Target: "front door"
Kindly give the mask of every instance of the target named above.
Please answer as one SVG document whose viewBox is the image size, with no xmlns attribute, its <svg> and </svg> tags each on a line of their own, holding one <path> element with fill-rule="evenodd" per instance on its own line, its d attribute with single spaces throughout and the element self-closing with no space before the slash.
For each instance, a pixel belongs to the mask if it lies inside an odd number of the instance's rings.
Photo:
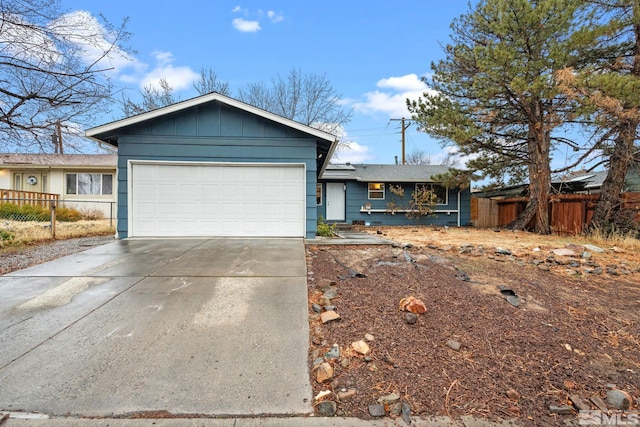
<svg viewBox="0 0 640 427">
<path fill-rule="evenodd" d="M 326 185 L 326 221 L 345 221 L 345 184 L 341 182 L 337 183 L 329 182 Z"/>
</svg>

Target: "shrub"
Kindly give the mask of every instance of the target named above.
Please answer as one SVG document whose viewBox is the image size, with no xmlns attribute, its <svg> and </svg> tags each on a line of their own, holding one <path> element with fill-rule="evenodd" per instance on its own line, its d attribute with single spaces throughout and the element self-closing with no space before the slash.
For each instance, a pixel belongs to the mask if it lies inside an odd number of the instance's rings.
<svg viewBox="0 0 640 427">
<path fill-rule="evenodd" d="M 99 220 L 104 219 L 104 213 L 99 209 L 95 208 L 91 208 L 91 209 L 86 208 L 84 209 L 80 209 L 80 212 L 83 220 Z"/>
<path fill-rule="evenodd" d="M 64 222 L 74 222 L 78 221 L 82 218 L 82 214 L 77 210 L 72 208 L 62 207 L 58 207 L 56 210 L 56 220 Z"/>
<path fill-rule="evenodd" d="M 0 218 L 16 221 L 46 221 L 50 219 L 50 213 L 49 209 L 42 206 L 25 204 L 26 205 L 20 205 L 13 203 L 0 203 Z"/>
<path fill-rule="evenodd" d="M 321 215 L 318 219 L 317 224 L 317 228 L 316 235 L 323 237 L 332 237 L 336 234 L 335 233 L 336 224 L 327 224 L 322 216 Z"/>
<path fill-rule="evenodd" d="M 6 230 L 0 229 L 0 243 L 12 243 L 15 238 L 15 234 L 11 232 Z"/>
</svg>

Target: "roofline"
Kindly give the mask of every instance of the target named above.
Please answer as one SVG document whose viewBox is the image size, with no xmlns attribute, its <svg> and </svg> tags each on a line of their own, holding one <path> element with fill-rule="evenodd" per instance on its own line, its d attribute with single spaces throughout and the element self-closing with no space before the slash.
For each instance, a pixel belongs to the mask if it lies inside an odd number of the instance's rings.
<svg viewBox="0 0 640 427">
<path fill-rule="evenodd" d="M 293 128 L 330 142 L 335 145 L 337 138 L 333 135 L 292 120 L 283 117 L 215 92 L 193 98 L 147 112 L 85 130 L 85 136 L 92 139 L 98 139 L 96 135 L 107 132 L 112 132 L 118 129 L 136 124 L 168 114 L 173 113 L 209 102 L 216 100 L 226 104 Z"/>
</svg>

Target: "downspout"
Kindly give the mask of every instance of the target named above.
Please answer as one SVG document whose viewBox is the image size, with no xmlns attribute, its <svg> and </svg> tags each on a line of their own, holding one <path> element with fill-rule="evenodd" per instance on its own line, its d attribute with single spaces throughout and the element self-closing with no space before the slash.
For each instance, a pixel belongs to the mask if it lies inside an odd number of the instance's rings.
<svg viewBox="0 0 640 427">
<path fill-rule="evenodd" d="M 458 192 L 457 203 L 457 209 L 458 213 L 457 218 L 457 224 L 459 228 L 461 225 L 461 213 L 460 209 L 461 205 L 461 193 L 462 191 L 461 188 Z"/>
</svg>

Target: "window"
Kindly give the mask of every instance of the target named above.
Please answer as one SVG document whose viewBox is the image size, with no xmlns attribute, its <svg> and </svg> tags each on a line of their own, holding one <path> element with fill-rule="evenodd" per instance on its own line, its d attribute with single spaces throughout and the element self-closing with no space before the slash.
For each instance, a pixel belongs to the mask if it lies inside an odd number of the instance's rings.
<svg viewBox="0 0 640 427">
<path fill-rule="evenodd" d="M 384 183 L 369 183 L 368 186 L 368 198 L 371 199 L 384 199 L 385 197 L 385 188 Z"/>
<path fill-rule="evenodd" d="M 416 185 L 416 190 L 427 187 L 425 188 L 432 192 L 436 195 L 436 204 L 440 205 L 444 205 L 448 204 L 448 192 L 447 188 L 441 185 L 435 184 L 431 184 L 421 183 Z"/>
<path fill-rule="evenodd" d="M 89 195 L 112 195 L 113 179 L 113 174 L 87 173 L 73 173 L 66 175 L 66 194 Z"/>
<path fill-rule="evenodd" d="M 316 204 L 318 205 L 322 205 L 322 185 L 321 183 L 317 183 L 316 186 Z"/>
<path fill-rule="evenodd" d="M 16 190 L 22 190 L 22 174 L 16 174 L 18 173 L 14 174 L 14 185 L 13 189 Z"/>
</svg>

